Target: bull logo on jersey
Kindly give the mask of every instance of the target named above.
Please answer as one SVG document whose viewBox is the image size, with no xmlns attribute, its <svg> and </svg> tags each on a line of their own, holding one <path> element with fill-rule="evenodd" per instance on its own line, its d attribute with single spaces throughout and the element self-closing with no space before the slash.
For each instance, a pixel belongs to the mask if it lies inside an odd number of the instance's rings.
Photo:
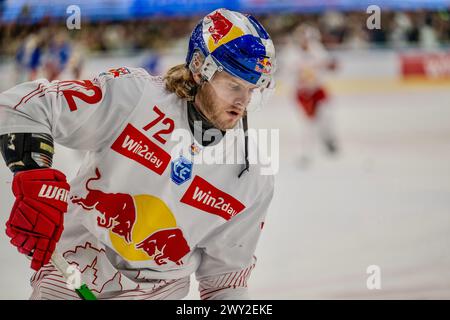
<svg viewBox="0 0 450 320">
<path fill-rule="evenodd" d="M 189 252 L 190 250 L 189 246 L 184 237 L 182 231 L 178 228 L 172 228 L 174 229 L 161 230 L 154 233 L 144 240 L 136 245 L 136 248 L 144 250 L 149 256 L 154 256 L 154 261 L 159 265 L 166 264 L 166 259 L 179 265 L 183 264 L 181 258 Z"/>
<path fill-rule="evenodd" d="M 152 260 L 158 265 L 163 265 L 171 262 L 179 265 L 183 264 L 182 258 L 190 252 L 190 247 L 184 236 L 183 231 L 177 225 L 176 219 L 167 205 L 160 199 L 154 196 L 145 194 L 137 195 L 132 195 L 121 193 L 108 193 L 90 188 L 89 184 L 93 181 L 101 179 L 100 171 L 96 169 L 96 176 L 87 180 L 86 187 L 88 194 L 84 197 L 72 197 L 72 202 L 89 211 L 95 210 L 101 214 L 97 219 L 98 226 L 108 229 L 112 246 L 122 257 L 130 261 L 141 261 Z"/>
<path fill-rule="evenodd" d="M 185 158 L 181 155 L 179 158 L 171 162 L 171 177 L 172 181 L 179 185 L 185 182 L 190 179 L 191 179 L 192 175 L 192 173 L 193 163 L 189 160 Z"/>
<path fill-rule="evenodd" d="M 98 190 L 90 189 L 89 184 L 93 181 L 99 180 L 101 176 L 100 172 L 97 167 L 96 172 L 96 177 L 88 179 L 86 183 L 86 188 L 88 192 L 85 198 L 72 197 L 72 202 L 81 206 L 86 210 L 90 211 L 94 209 L 102 214 L 96 219 L 99 226 L 109 229 L 116 234 L 124 238 L 127 243 L 131 243 L 131 234 L 136 218 L 135 207 L 133 199 L 130 195 L 121 193 L 108 193 Z"/>
</svg>

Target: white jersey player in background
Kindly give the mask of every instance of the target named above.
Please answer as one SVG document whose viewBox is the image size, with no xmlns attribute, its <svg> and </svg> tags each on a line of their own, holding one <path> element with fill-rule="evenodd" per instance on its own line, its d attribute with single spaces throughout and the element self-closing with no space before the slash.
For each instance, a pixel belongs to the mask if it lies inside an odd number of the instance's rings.
<svg viewBox="0 0 450 320">
<path fill-rule="evenodd" d="M 246 107 L 262 103 L 266 93 L 272 89 L 275 54 L 273 44 L 263 27 L 252 17 L 220 8 L 202 19 L 191 34 L 186 63 L 171 68 L 164 77 L 152 77 L 144 70 L 124 67 L 110 70 L 91 80 L 55 81 L 39 80 L 18 85 L 0 95 L 0 142 L 2 154 L 9 168 L 14 172 L 13 189 L 16 200 L 7 223 L 7 234 L 18 251 L 31 258 L 31 267 L 37 271 L 32 278 L 32 299 L 78 299 L 77 294 L 66 286 L 65 281 L 49 260 L 56 247 L 66 260 L 80 270 L 82 279 L 100 299 L 179 299 L 188 295 L 190 274 L 196 273 L 201 299 L 248 299 L 247 283 L 256 262 L 254 254 L 274 188 L 273 175 L 261 175 L 258 164 L 249 166 L 248 150 L 254 147 L 245 135 L 247 128 Z M 70 148 L 89 151 L 75 179 L 68 184 L 63 173 L 52 167 L 53 141 Z M 234 151 L 244 160 L 233 164 L 222 164 Z M 214 154 L 217 163 L 206 162 L 207 154 Z M 179 139 L 179 132 L 184 132 L 185 139 Z"/>
<path fill-rule="evenodd" d="M 331 113 L 329 109 L 329 99 L 327 91 L 324 85 L 324 76 L 325 72 L 336 69 L 336 63 L 327 52 L 321 42 L 321 38 L 320 31 L 314 27 L 307 24 L 300 24 L 293 33 L 293 41 L 296 45 L 296 49 L 295 67 L 290 69 L 295 71 L 294 77 L 296 85 L 295 92 L 297 103 L 300 110 L 301 118 L 300 159 L 300 164 L 303 168 L 309 164 L 320 150 L 320 147 L 324 147 L 325 151 L 329 154 L 334 154 L 337 150 L 336 139 L 333 127 Z"/>
</svg>

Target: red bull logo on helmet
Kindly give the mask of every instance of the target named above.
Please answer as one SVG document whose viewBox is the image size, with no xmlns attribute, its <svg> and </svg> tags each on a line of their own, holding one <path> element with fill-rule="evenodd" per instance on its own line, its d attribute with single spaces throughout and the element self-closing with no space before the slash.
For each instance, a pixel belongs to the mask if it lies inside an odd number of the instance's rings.
<svg viewBox="0 0 450 320">
<path fill-rule="evenodd" d="M 209 51 L 212 52 L 216 49 L 221 45 L 237 38 L 244 35 L 244 31 L 240 28 L 236 26 L 233 22 L 224 15 L 224 11 L 217 10 L 213 13 L 205 17 L 203 30 L 204 34 L 204 38 L 205 42 L 208 46 Z"/>
<path fill-rule="evenodd" d="M 262 58 L 258 59 L 255 67 L 255 71 L 265 74 L 270 74 L 272 70 L 272 64 L 269 59 L 269 58 Z"/>
<path fill-rule="evenodd" d="M 212 25 L 208 28 L 209 33 L 210 32 L 215 44 L 216 44 L 223 38 L 228 34 L 233 26 L 232 22 L 226 18 L 218 11 L 216 11 L 216 12 L 212 14 L 207 16 L 207 19 L 209 19 Z"/>
<path fill-rule="evenodd" d="M 99 214 L 97 221 L 98 226 L 109 230 L 109 234 L 112 246 L 122 257 L 130 261 L 141 261 L 152 260 L 158 265 L 163 265 L 170 262 L 179 265 L 183 264 L 182 258 L 190 252 L 190 247 L 180 227 L 178 227 L 174 215 L 164 201 L 152 195 L 132 195 L 120 193 L 108 193 L 91 188 L 90 184 L 101 179 L 100 170 L 96 169 L 96 177 L 90 178 L 86 183 L 87 195 L 83 197 L 72 197 L 72 202 L 80 206 L 87 211 L 96 210 Z"/>
</svg>

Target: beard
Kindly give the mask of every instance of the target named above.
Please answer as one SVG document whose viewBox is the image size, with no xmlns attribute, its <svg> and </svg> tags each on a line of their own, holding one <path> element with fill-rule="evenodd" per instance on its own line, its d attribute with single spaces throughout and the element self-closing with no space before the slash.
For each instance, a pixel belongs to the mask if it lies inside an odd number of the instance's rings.
<svg viewBox="0 0 450 320">
<path fill-rule="evenodd" d="M 225 119 L 225 108 L 221 107 L 216 92 L 208 82 L 205 82 L 198 90 L 195 100 L 201 102 L 200 110 L 210 123 L 216 128 L 223 131 L 234 128 L 240 119 L 234 120 Z"/>
</svg>

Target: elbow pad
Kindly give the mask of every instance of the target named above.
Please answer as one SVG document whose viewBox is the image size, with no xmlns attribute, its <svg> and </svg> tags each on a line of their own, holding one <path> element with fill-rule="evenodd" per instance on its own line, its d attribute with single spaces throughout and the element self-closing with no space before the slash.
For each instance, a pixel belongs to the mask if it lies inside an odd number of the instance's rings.
<svg viewBox="0 0 450 320">
<path fill-rule="evenodd" d="M 53 138 L 49 134 L 37 133 L 11 133 L 0 136 L 0 150 L 8 168 L 15 173 L 28 170 L 51 167 L 52 165 L 54 150 Z"/>
</svg>

